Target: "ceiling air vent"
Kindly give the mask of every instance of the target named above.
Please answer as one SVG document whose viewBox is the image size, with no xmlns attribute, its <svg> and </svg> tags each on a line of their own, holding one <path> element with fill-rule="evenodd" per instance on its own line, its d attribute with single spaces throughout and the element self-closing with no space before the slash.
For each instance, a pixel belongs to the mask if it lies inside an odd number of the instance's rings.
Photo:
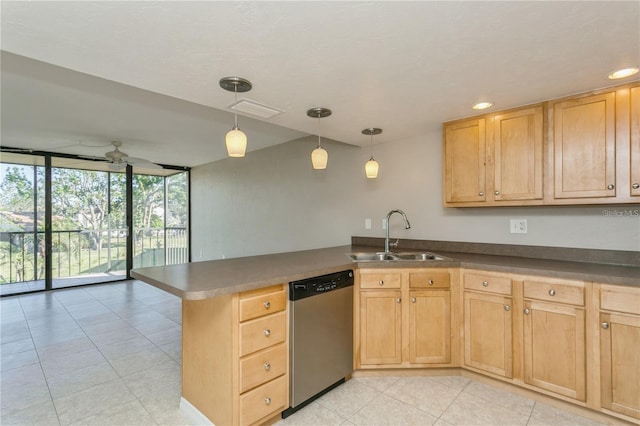
<svg viewBox="0 0 640 426">
<path fill-rule="evenodd" d="M 285 111 L 283 111 L 273 107 L 261 104 L 257 102 L 250 100 L 242 99 L 234 103 L 229 106 L 230 109 L 235 111 L 238 113 L 245 114 L 265 119 L 269 119 Z"/>
</svg>

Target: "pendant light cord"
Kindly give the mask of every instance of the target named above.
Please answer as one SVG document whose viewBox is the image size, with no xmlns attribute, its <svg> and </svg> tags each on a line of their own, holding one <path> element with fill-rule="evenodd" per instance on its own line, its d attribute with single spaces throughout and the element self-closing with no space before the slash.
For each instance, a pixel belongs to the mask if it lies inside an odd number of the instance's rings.
<svg viewBox="0 0 640 426">
<path fill-rule="evenodd" d="M 321 114 L 319 111 L 318 116 L 318 148 L 321 148 L 321 144 L 320 127 L 320 122 Z"/>
<path fill-rule="evenodd" d="M 236 106 L 237 102 L 237 84 L 234 84 L 234 106 Z M 237 113 L 238 112 L 234 111 L 234 120 L 235 128 L 238 128 Z"/>
</svg>

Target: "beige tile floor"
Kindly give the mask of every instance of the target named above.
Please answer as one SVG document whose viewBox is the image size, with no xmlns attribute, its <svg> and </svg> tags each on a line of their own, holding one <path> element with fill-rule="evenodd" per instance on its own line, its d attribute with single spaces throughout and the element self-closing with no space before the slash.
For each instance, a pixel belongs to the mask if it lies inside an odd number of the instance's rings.
<svg viewBox="0 0 640 426">
<path fill-rule="evenodd" d="M 181 392 L 181 304 L 178 298 L 138 281 L 130 281 L 5 298 L 0 299 L 0 425 L 196 425 L 178 409 Z M 414 377 L 354 378 L 277 424 L 282 425 L 571 425 L 598 425 L 593 421 L 467 378 L 447 375 L 443 377 Z"/>
</svg>

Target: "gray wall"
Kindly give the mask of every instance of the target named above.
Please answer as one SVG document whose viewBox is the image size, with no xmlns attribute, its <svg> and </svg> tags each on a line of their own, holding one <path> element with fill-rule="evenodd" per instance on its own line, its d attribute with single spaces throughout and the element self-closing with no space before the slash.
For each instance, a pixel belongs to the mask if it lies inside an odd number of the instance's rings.
<svg viewBox="0 0 640 426">
<path fill-rule="evenodd" d="M 419 239 L 479 242 L 639 251 L 640 247 L 640 206 L 479 208 L 455 209 L 442 207 L 442 157 L 441 134 L 439 130 L 407 140 L 374 146 L 374 156 L 380 164 L 380 174 L 377 180 L 367 180 L 364 175 L 364 163 L 369 159 L 369 148 L 360 148 L 328 141 L 322 143 L 329 152 L 329 167 L 324 171 L 313 171 L 310 162 L 310 153 L 318 140 L 312 136 L 250 153 L 243 159 L 226 159 L 194 168 L 192 172 L 192 198 L 193 260 L 217 259 L 349 244 L 351 236 L 384 236 L 382 221 L 388 211 L 397 208 L 405 211 L 412 225 L 411 230 L 404 230 L 399 216 L 392 217 L 390 230 L 392 237 Z M 509 234 L 509 221 L 512 217 L 528 219 L 529 234 Z M 372 218 L 372 230 L 365 230 L 365 218 Z"/>
</svg>

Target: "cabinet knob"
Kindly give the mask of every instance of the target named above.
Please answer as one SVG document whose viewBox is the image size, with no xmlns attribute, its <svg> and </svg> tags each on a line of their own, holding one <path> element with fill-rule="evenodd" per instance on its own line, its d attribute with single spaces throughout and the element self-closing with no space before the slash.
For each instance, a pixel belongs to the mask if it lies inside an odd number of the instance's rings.
<svg viewBox="0 0 640 426">
<path fill-rule="evenodd" d="M 397 303 L 401 303 L 401 298 L 397 298 L 396 301 Z"/>
<path fill-rule="evenodd" d="M 414 297 L 412 297 L 411 300 L 412 303 L 416 303 L 416 298 Z"/>
<path fill-rule="evenodd" d="M 480 196 L 484 196 L 484 192 L 479 192 L 478 195 Z"/>
<path fill-rule="evenodd" d="M 265 329 L 264 332 L 263 332 L 266 337 L 269 337 L 271 333 L 269 329 Z"/>
<path fill-rule="evenodd" d="M 632 186 L 633 189 L 639 189 L 640 187 L 640 183 L 633 183 Z"/>
<path fill-rule="evenodd" d="M 612 190 L 616 187 L 612 184 L 608 184 L 610 185 L 607 185 L 607 188 L 608 190 Z"/>
<path fill-rule="evenodd" d="M 384 285 L 384 281 L 382 280 L 380 280 L 378 284 L 380 285 L 378 286 L 383 286 Z"/>
<path fill-rule="evenodd" d="M 263 304 L 265 308 L 265 309 L 269 309 L 270 307 L 270 303 L 269 301 L 265 301 Z"/>
<path fill-rule="evenodd" d="M 265 396 L 264 401 L 266 405 L 270 405 L 271 401 L 271 398 L 270 397 L 266 397 Z"/>
<path fill-rule="evenodd" d="M 435 283 L 434 282 L 433 280 L 428 280 L 428 285 L 431 286 Z"/>
<path fill-rule="evenodd" d="M 265 362 L 263 366 L 265 371 L 269 371 L 270 370 L 270 366 L 271 367 L 269 362 Z"/>
<path fill-rule="evenodd" d="M 509 312 L 511 308 L 510 305 L 505 305 L 504 308 L 504 310 L 508 312 L 508 310 Z"/>
<path fill-rule="evenodd" d="M 482 284 L 485 288 L 486 287 L 490 284 L 486 281 L 483 281 Z"/>
<path fill-rule="evenodd" d="M 608 329 L 609 327 L 609 323 L 607 322 L 603 322 L 601 325 L 603 329 Z"/>
<path fill-rule="evenodd" d="M 525 308 L 524 310 L 524 314 L 529 315 L 530 313 L 530 312 L 529 308 Z"/>
<path fill-rule="evenodd" d="M 555 296 L 556 292 L 554 289 L 550 289 L 548 293 L 551 296 Z"/>
<path fill-rule="evenodd" d="M 494 195 L 497 195 L 495 196 L 500 195 L 500 191 L 494 191 Z"/>
</svg>

